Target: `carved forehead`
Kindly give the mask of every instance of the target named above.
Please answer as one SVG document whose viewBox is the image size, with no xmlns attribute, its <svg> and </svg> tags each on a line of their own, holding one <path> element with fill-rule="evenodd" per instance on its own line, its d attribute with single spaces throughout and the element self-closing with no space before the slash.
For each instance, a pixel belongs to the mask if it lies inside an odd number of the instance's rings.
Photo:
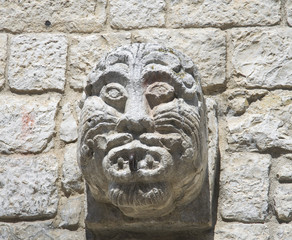
<svg viewBox="0 0 292 240">
<path fill-rule="evenodd" d="M 85 89 L 88 96 L 92 94 L 91 90 L 94 88 L 94 93 L 99 92 L 102 85 L 105 85 L 104 79 L 112 79 L 111 76 L 118 81 L 123 82 L 127 80 L 131 80 L 131 73 L 139 71 L 142 77 L 146 73 L 150 73 L 149 76 L 162 75 L 168 74 L 175 83 L 185 91 L 186 95 L 193 95 L 197 92 L 201 93 L 200 80 L 197 70 L 190 58 L 187 57 L 178 51 L 156 44 L 134 43 L 136 44 L 127 45 L 120 47 L 109 53 L 99 62 L 89 77 Z"/>
</svg>

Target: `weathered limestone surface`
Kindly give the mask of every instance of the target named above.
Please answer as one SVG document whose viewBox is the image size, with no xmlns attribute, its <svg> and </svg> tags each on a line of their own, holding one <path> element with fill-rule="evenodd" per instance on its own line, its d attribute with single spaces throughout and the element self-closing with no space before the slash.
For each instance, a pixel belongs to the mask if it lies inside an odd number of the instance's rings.
<svg viewBox="0 0 292 240">
<path fill-rule="evenodd" d="M 147 27 L 162 27 L 165 23 L 165 14 L 164 10 L 165 6 L 165 0 L 146 0 L 142 1 L 138 0 L 130 0 L 126 1 L 120 0 L 110 0 L 110 18 L 111 26 L 115 28 L 122 29 L 144 28 Z"/>
<path fill-rule="evenodd" d="M 48 34 L 27 34 L 25 35 L 17 35 L 11 38 L 11 50 L 8 67 L 8 77 L 9 85 L 12 90 L 29 92 L 34 91 L 43 92 L 47 90 L 57 90 L 61 91 L 64 90 L 67 52 L 67 40 L 64 35 Z"/>
<path fill-rule="evenodd" d="M 227 138 L 229 145 L 229 149 L 232 150 L 264 151 L 276 149 L 292 150 L 292 124 L 291 120 L 292 116 L 292 91 L 287 91 L 278 90 L 271 92 L 261 99 L 255 102 L 251 103 L 249 107 L 243 115 L 227 117 L 227 123 L 228 133 Z"/>
<path fill-rule="evenodd" d="M 291 41 L 292 35 L 292 29 L 288 28 L 261 29 L 257 28 L 254 29 L 248 28 L 246 29 L 236 29 L 230 30 L 230 53 L 231 65 L 229 71 L 229 73 L 232 83 L 240 86 L 249 87 L 271 88 L 278 87 L 292 87 L 292 45 Z"/>
<path fill-rule="evenodd" d="M 43 222 L 21 223 L 16 223 L 12 224 L 8 223 L 0 223 L 0 239 L 3 240 L 60 240 L 85 240 L 85 233 L 82 231 L 71 231 L 64 229 L 53 229 L 51 221 L 41 221 Z"/>
<path fill-rule="evenodd" d="M 77 196 L 75 197 L 66 198 L 66 197 L 61 198 L 60 202 L 61 207 L 60 208 L 60 220 L 59 227 L 67 228 L 70 227 L 77 227 L 79 223 L 81 213 L 83 204 L 83 198 L 80 196 Z"/>
<path fill-rule="evenodd" d="M 220 0 L 170 0 L 170 6 L 169 21 L 171 26 L 178 27 L 205 26 L 239 26 L 262 25 L 270 25 L 276 23 L 280 20 L 280 1 L 276 0 L 268 0 L 264 1 L 258 0 L 241 1 L 235 0 L 224 1 Z"/>
<path fill-rule="evenodd" d="M 51 217 L 57 212 L 58 199 L 57 186 L 56 186 L 58 163 L 57 158 L 53 155 L 42 155 L 36 156 L 30 155 L 26 156 L 23 155 L 19 156 L 0 156 L 0 171 L 1 175 L 0 182 L 0 219 L 10 219 L 14 218 L 29 219 Z"/>
<path fill-rule="evenodd" d="M 265 155 L 261 154 L 244 152 L 245 153 L 234 153 L 230 155 L 225 154 L 221 162 L 222 171 L 220 175 L 220 212 L 223 218 L 227 220 L 233 220 L 245 222 L 260 222 L 264 221 L 267 215 L 268 205 L 269 177 L 269 170 L 271 159 L 270 155 Z"/>
<path fill-rule="evenodd" d="M 292 184 L 281 184 L 276 187 L 274 195 L 275 207 L 277 218 L 282 221 L 288 222 L 292 220 Z"/>
<path fill-rule="evenodd" d="M 106 7 L 106 0 L 61 1 L 49 0 L 41 1 L 37 0 L 27 1 L 18 1 L 2 0 L 0 8 L 0 30 L 6 30 L 14 32 L 44 32 L 48 31 L 73 32 L 94 32 L 100 30 L 105 22 L 106 16 L 105 5 Z M 47 25 L 46 27 L 46 21 L 50 21 Z"/>
<path fill-rule="evenodd" d="M 78 136 L 77 129 L 77 123 L 73 115 L 71 103 L 67 103 L 63 106 L 62 110 L 63 116 L 62 121 L 60 127 L 60 139 L 68 143 L 76 141 Z"/>
<path fill-rule="evenodd" d="M 286 4 L 287 14 L 287 18 L 289 26 L 292 26 L 292 0 L 287 0 Z"/>
<path fill-rule="evenodd" d="M 60 98 L 57 94 L 29 97 L 31 96 L 20 96 L 1 94 L 0 99 L 0 152 L 5 153 L 11 153 L 15 152 L 26 153 L 37 153 L 46 149 L 46 147 L 51 148 L 52 146 L 48 144 L 52 139 L 54 133 L 55 123 L 54 119 L 56 114 L 57 106 Z"/>
<path fill-rule="evenodd" d="M 283 156 L 281 156 L 278 160 L 277 158 L 278 166 L 279 166 L 277 170 L 276 175 L 277 178 L 280 183 L 292 183 L 292 154 L 287 154 Z"/>
<path fill-rule="evenodd" d="M 5 71 L 7 55 L 7 35 L 5 34 L 0 34 L 0 89 L 2 88 L 5 81 Z"/>
<path fill-rule="evenodd" d="M 111 49 L 118 46 L 130 43 L 131 37 L 131 33 L 112 33 L 110 34 L 95 35 L 81 36 L 72 36 L 70 41 L 71 45 L 70 46 L 69 67 L 68 76 L 71 87 L 81 90 L 83 88 L 83 84 L 87 78 L 88 75 L 92 69 L 95 65 L 106 52 Z"/>
<path fill-rule="evenodd" d="M 272 239 L 277 240 L 292 240 L 292 228 L 291 224 L 282 224 L 278 226 L 277 226 L 274 231 L 275 231 L 273 236 L 274 238 Z"/>
<path fill-rule="evenodd" d="M 202 82 L 202 86 L 204 90 L 212 89 L 216 91 L 225 85 L 225 73 L 226 49 L 225 35 L 223 31 L 210 29 L 182 30 L 169 30 L 155 29 L 153 30 L 142 30 L 133 33 L 133 38 L 135 42 L 152 42 L 168 46 L 181 51 L 192 59 L 198 68 Z"/>
<path fill-rule="evenodd" d="M 266 225 L 260 224 L 249 224 L 227 223 L 221 223 L 216 225 L 215 232 L 215 236 L 214 240 L 270 240 L 269 231 L 268 227 Z"/>
<path fill-rule="evenodd" d="M 219 138 L 218 120 L 217 111 L 218 107 L 216 101 L 211 98 L 206 98 L 206 104 L 208 112 L 207 114 L 208 120 L 208 160 L 209 182 L 211 194 L 214 190 L 214 187 L 216 174 L 218 169 L 217 169 L 219 158 L 219 150 L 218 146 Z"/>
<path fill-rule="evenodd" d="M 77 159 L 77 144 L 69 144 L 71 145 L 66 145 L 65 150 L 63 165 L 62 172 L 63 176 L 62 177 L 62 185 L 66 193 L 70 194 L 74 192 L 77 192 L 82 193 L 84 189 L 84 184 L 82 178 L 81 172 L 78 166 Z"/>
</svg>

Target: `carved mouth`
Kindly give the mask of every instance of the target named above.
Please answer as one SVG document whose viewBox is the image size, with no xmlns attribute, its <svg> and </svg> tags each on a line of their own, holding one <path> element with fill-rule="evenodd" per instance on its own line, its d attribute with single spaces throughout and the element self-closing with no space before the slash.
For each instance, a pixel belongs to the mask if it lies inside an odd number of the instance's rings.
<svg viewBox="0 0 292 240">
<path fill-rule="evenodd" d="M 163 148 L 159 147 L 150 147 L 146 145 L 142 144 L 137 140 L 130 143 L 111 149 L 107 155 L 104 159 L 103 164 L 104 171 L 108 178 L 117 180 L 117 182 L 126 180 L 128 182 L 132 180 L 135 181 L 143 179 L 146 180 L 150 180 L 150 178 L 157 177 L 163 172 L 165 172 L 169 165 L 172 165 L 172 157 L 168 151 Z"/>
<path fill-rule="evenodd" d="M 109 187 L 109 198 L 113 204 L 119 207 L 124 206 L 122 207 L 132 206 L 130 207 L 137 206 L 135 207 L 142 206 L 147 206 L 151 205 L 152 206 L 159 205 L 166 202 L 170 197 L 170 192 L 166 184 L 162 183 L 145 184 L 143 183 L 134 183 L 130 184 L 114 184 Z"/>
</svg>

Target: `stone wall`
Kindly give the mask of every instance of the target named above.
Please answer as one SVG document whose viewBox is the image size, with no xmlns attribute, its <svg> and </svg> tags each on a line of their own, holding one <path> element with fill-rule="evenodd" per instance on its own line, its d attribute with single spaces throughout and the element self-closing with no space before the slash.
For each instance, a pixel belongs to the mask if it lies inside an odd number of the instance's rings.
<svg viewBox="0 0 292 240">
<path fill-rule="evenodd" d="M 192 58 L 200 71 L 205 97 L 217 101 L 209 106 L 217 114 L 209 118 L 210 138 L 211 156 L 220 160 L 220 173 L 218 177 L 215 216 L 215 232 L 205 233 L 198 239 L 241 239 L 268 240 L 292 239 L 292 121 L 292 0 L 127 0 L 86 0 L 74 1 L 36 0 L 26 1 L 1 0 L 0 5 L 0 201 L 0 239 L 85 239 L 84 229 L 85 203 L 84 185 L 76 160 L 78 101 L 81 97 L 82 83 L 94 65 L 104 53 L 120 45 L 136 42 L 154 42 L 178 49 Z M 217 124 L 219 131 L 219 153 L 215 142 Z M 189 240 L 197 237 L 188 236 Z"/>
</svg>

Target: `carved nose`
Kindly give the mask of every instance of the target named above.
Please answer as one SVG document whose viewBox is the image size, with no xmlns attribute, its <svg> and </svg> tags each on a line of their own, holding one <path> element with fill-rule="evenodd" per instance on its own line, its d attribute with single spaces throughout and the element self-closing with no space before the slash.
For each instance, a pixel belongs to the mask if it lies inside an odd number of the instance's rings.
<svg viewBox="0 0 292 240">
<path fill-rule="evenodd" d="M 129 133 L 133 135 L 139 136 L 144 133 L 154 132 L 154 123 L 152 119 L 150 117 L 146 116 L 140 118 L 138 117 L 135 118 L 134 116 L 124 116 L 119 122 L 117 126 L 117 131 L 120 132 L 125 132 Z"/>
</svg>

